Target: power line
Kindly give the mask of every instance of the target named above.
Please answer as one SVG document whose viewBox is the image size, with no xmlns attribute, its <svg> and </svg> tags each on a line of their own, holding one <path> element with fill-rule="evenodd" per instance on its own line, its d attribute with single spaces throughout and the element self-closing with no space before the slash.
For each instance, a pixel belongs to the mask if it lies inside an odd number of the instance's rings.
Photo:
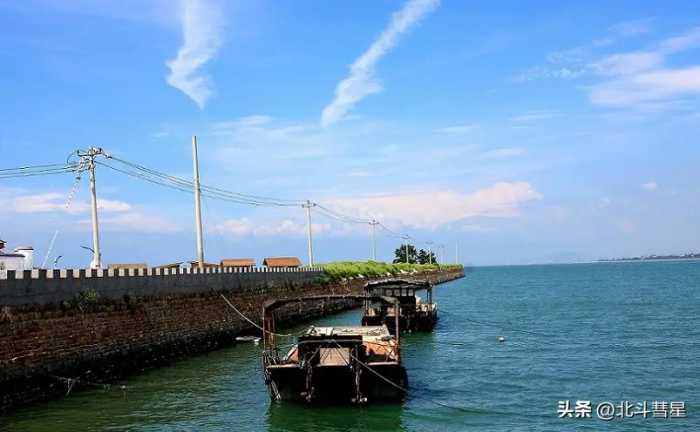
<svg viewBox="0 0 700 432">
<path fill-rule="evenodd" d="M 207 185 L 201 184 L 201 188 L 203 192 L 208 192 L 212 198 L 222 197 L 240 201 L 242 203 L 254 205 L 289 206 L 297 206 L 302 204 L 303 200 L 282 199 L 263 196 L 250 194 L 245 194 Z M 145 166 L 131 162 L 112 156 L 111 159 L 128 166 L 144 174 L 175 185 L 191 189 L 193 184 L 191 181 L 167 174 Z"/>
<path fill-rule="evenodd" d="M 174 176 L 143 165 L 110 155 L 105 154 L 106 159 L 117 162 L 119 166 L 103 161 L 95 160 L 94 163 L 105 167 L 122 174 L 157 185 L 189 194 L 193 194 L 193 181 Z M 218 187 L 201 184 L 201 196 L 216 200 L 259 207 L 296 207 L 305 205 L 308 201 L 297 199 L 287 199 L 237 192 Z M 87 169 L 84 163 L 70 161 L 70 155 L 65 164 L 47 164 L 0 169 L 0 179 L 7 179 L 81 172 Z M 345 214 L 322 205 L 316 202 L 311 202 L 321 215 L 344 223 L 359 224 L 379 225 L 389 236 L 406 240 L 410 239 L 421 243 L 430 243 L 420 241 L 406 234 L 397 232 L 374 218 L 368 218 Z"/>
<path fill-rule="evenodd" d="M 56 164 L 49 165 L 43 165 L 29 166 L 14 168 L 0 169 L 0 179 L 7 179 L 58 174 L 70 173 L 78 171 L 82 168 L 78 165 Z"/>
<path fill-rule="evenodd" d="M 0 172 L 9 171 L 26 170 L 42 168 L 53 168 L 64 167 L 68 165 L 69 164 L 42 164 L 44 165 L 22 166 L 24 167 L 8 168 L 0 169 Z"/>
<path fill-rule="evenodd" d="M 119 168 L 101 161 L 100 164 L 127 175 L 156 184 L 192 194 L 193 182 L 188 180 L 165 173 L 112 155 L 110 159 L 125 165 L 128 169 Z M 305 200 L 295 199 L 286 199 L 236 192 L 217 187 L 201 184 L 202 195 L 212 199 L 254 206 L 293 207 L 305 205 Z M 372 219 L 345 214 L 327 207 L 317 202 L 313 202 L 318 212 L 324 216 L 344 223 L 361 224 L 371 224 L 375 222 L 392 236 L 398 238 L 411 237 L 394 231 L 379 221 Z"/>
</svg>

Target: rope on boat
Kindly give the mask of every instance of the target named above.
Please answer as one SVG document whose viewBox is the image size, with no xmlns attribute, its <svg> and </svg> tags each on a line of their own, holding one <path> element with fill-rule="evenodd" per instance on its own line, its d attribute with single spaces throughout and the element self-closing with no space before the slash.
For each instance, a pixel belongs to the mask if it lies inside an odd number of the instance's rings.
<svg viewBox="0 0 700 432">
<path fill-rule="evenodd" d="M 54 375 L 47 375 L 47 376 L 63 382 L 67 385 L 67 391 L 65 397 L 69 396 L 76 384 L 80 384 L 95 387 L 102 388 L 106 392 L 110 391 L 114 385 L 107 383 L 100 383 L 89 381 L 85 379 L 81 378 L 75 378 L 65 377 Z M 122 392 L 125 398 L 128 387 L 125 385 L 120 385 L 119 388 Z"/>
<path fill-rule="evenodd" d="M 269 331 L 265 329 L 250 319 L 241 312 L 222 294 L 220 295 L 228 305 L 230 307 L 242 318 L 256 328 L 260 330 L 264 333 L 267 333 L 275 336 L 284 337 L 293 337 L 298 335 L 292 334 L 282 334 Z"/>
<path fill-rule="evenodd" d="M 291 337 L 298 335 L 290 334 L 280 334 L 268 331 L 250 319 L 241 312 L 222 294 L 219 294 L 229 306 L 241 317 L 256 328 L 263 332 L 277 336 Z M 408 389 L 395 383 L 380 373 L 374 370 L 351 353 L 349 351 L 349 356 L 355 360 L 363 367 L 392 386 L 407 394 L 410 393 Z M 442 403 L 432 399 L 425 399 L 434 404 L 442 407 L 464 412 L 472 412 L 472 410 Z M 344 348 L 334 339 L 329 339 L 326 341 L 335 343 L 340 349 Z"/>
<path fill-rule="evenodd" d="M 406 394 L 410 391 L 406 388 L 397 384 L 391 380 L 380 373 L 374 370 L 366 364 L 349 352 L 349 355 L 362 366 L 378 377 L 394 387 L 400 390 Z M 424 400 L 426 400 L 439 406 L 447 408 L 464 412 L 472 412 L 472 410 L 460 407 L 450 405 L 442 403 L 438 401 L 428 398 Z M 333 340 L 334 343 L 340 348 L 342 348 L 337 341 Z"/>
</svg>

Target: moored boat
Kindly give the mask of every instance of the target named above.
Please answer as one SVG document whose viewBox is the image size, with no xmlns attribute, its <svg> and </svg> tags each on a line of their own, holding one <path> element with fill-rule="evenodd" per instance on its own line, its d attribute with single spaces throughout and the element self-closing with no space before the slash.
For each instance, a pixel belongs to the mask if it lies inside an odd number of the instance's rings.
<svg viewBox="0 0 700 432">
<path fill-rule="evenodd" d="M 366 298 L 362 320 L 362 325 L 386 325 L 392 334 L 396 334 L 396 321 L 402 331 L 412 332 L 419 331 L 431 331 L 437 323 L 438 316 L 437 311 L 437 304 L 432 301 L 432 285 L 428 282 L 419 282 L 393 279 L 384 281 L 372 282 L 365 285 Z M 372 301 L 379 296 L 395 297 L 399 303 L 398 308 L 394 304 Z M 427 294 L 427 302 L 423 302 L 416 292 L 425 289 Z M 396 318 L 398 314 L 398 322 Z"/>
<path fill-rule="evenodd" d="M 292 300 L 278 301 L 265 305 L 263 314 L 264 334 L 263 368 L 266 382 L 272 400 L 292 400 L 310 403 L 361 404 L 379 401 L 399 401 L 404 395 L 408 380 L 406 371 L 401 362 L 400 344 L 399 337 L 391 335 L 386 325 L 364 326 L 311 327 L 299 337 L 290 349 L 283 354 L 277 345 L 274 329 L 274 309 Z M 353 296 L 359 300 L 364 296 Z M 334 296 L 327 296 L 323 299 L 330 299 Z M 345 299 L 351 296 L 340 296 Z"/>
</svg>

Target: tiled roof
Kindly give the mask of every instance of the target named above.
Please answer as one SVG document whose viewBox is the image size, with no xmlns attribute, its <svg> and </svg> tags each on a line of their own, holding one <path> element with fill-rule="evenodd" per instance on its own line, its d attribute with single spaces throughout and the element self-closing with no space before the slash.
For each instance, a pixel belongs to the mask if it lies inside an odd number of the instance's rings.
<svg viewBox="0 0 700 432">
<path fill-rule="evenodd" d="M 296 257 L 268 257 L 264 259 L 263 264 L 264 266 L 273 267 L 299 267 L 302 265 L 300 260 Z"/>
</svg>

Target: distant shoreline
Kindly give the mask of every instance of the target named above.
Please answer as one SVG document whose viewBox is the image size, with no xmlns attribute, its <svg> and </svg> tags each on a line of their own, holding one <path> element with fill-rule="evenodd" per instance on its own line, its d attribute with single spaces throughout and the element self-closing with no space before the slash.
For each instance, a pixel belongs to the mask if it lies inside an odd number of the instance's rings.
<svg viewBox="0 0 700 432">
<path fill-rule="evenodd" d="M 700 257 L 696 257 L 694 258 L 672 258 L 636 259 L 632 258 L 628 259 L 601 259 L 589 261 L 567 262 L 545 262 L 533 263 L 511 264 L 464 264 L 465 269 L 476 268 L 501 267 L 516 267 L 539 266 L 577 265 L 615 263 L 633 263 L 664 262 L 681 261 L 686 262 L 691 261 L 693 262 L 700 261 Z"/>
<path fill-rule="evenodd" d="M 619 258 L 607 259 L 600 259 L 596 262 L 637 262 L 660 261 L 685 261 L 700 260 L 700 254 L 695 254 L 692 256 L 670 256 L 648 257 Z"/>
</svg>

